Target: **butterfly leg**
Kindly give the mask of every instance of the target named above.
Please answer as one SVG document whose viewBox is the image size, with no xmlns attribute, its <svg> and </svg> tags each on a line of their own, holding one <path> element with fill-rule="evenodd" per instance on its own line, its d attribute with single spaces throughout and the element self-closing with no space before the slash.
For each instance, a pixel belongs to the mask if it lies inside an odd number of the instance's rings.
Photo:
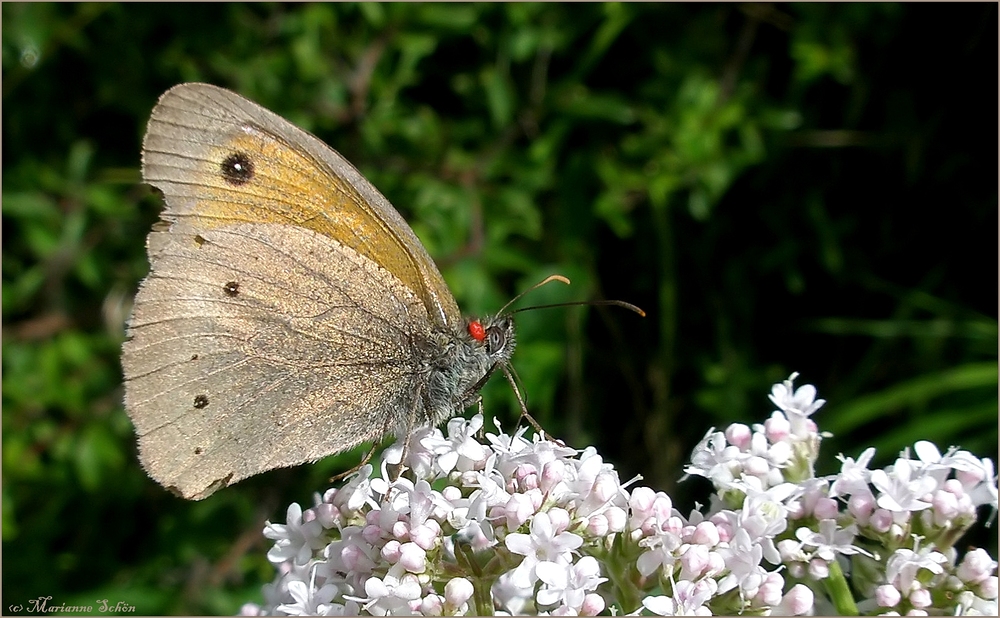
<svg viewBox="0 0 1000 618">
<path fill-rule="evenodd" d="M 347 471 L 339 473 L 331 477 L 328 482 L 335 483 L 357 472 L 368 463 L 379 446 L 378 442 L 373 442 L 372 446 L 358 464 Z"/>
<path fill-rule="evenodd" d="M 521 419 L 525 420 L 534 428 L 536 432 L 544 438 L 553 439 L 551 435 L 543 429 L 540 425 L 531 415 L 528 411 L 526 404 L 511 372 L 507 365 L 502 365 L 501 368 L 513 391 L 518 401 L 521 411 Z M 563 440 L 555 439 L 556 442 L 565 446 Z"/>
<path fill-rule="evenodd" d="M 335 475 L 328 480 L 332 483 L 339 481 L 355 473 L 370 462 L 375 452 L 378 448 L 381 442 L 381 438 L 373 441 L 372 446 L 358 464 L 347 471 Z M 389 423 L 388 420 L 385 427 L 384 427 L 381 435 L 384 436 L 390 431 Z M 405 445 L 404 447 L 404 458 L 405 456 Z"/>
</svg>

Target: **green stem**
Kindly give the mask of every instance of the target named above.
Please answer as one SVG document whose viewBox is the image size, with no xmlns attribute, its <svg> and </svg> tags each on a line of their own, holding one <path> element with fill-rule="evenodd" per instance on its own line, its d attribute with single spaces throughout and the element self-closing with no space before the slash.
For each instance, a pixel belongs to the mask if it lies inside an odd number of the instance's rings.
<svg viewBox="0 0 1000 618">
<path fill-rule="evenodd" d="M 473 598 L 476 609 L 476 616 L 494 616 L 494 611 L 491 593 L 491 583 L 484 575 L 470 546 L 460 543 L 455 543 L 456 558 L 460 563 L 464 562 L 468 570 L 473 576 Z"/>
<path fill-rule="evenodd" d="M 843 616 L 853 616 L 860 615 L 843 572 L 837 560 L 835 558 L 831 563 L 829 569 L 829 576 L 823 580 L 826 590 L 837 611 L 837 614 Z"/>
</svg>

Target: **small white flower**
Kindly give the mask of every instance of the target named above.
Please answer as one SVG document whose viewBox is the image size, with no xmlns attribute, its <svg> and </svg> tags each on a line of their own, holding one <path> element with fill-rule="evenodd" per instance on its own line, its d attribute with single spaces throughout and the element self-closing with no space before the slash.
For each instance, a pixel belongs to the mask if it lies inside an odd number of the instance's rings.
<svg viewBox="0 0 1000 618">
<path fill-rule="evenodd" d="M 570 532 L 563 532 L 556 534 L 548 513 L 540 512 L 531 517 L 530 534 L 514 533 L 508 534 L 505 540 L 506 546 L 512 553 L 525 556 L 513 573 L 515 584 L 519 586 L 532 585 L 537 579 L 535 568 L 540 561 L 547 561 L 561 563 L 568 563 L 570 559 L 570 552 L 579 548 L 583 542 L 582 537 Z"/>
<path fill-rule="evenodd" d="M 292 559 L 297 565 L 305 565 L 311 558 L 314 550 L 322 549 L 325 544 L 321 537 L 323 530 L 322 524 L 318 520 L 303 521 L 301 505 L 293 502 L 286 510 L 286 524 L 274 524 L 267 522 L 263 533 L 265 537 L 275 541 L 274 545 L 268 552 L 267 557 L 271 562 L 276 564 Z"/>
<path fill-rule="evenodd" d="M 854 458 L 846 457 L 842 454 L 838 455 L 838 459 L 842 462 L 841 470 L 839 474 L 835 476 L 830 489 L 830 496 L 835 497 L 869 491 L 868 485 L 871 472 L 867 468 L 877 451 L 872 447 L 867 447 L 855 462 Z"/>
<path fill-rule="evenodd" d="M 889 473 L 882 470 L 874 470 L 871 474 L 870 481 L 880 492 L 877 499 L 878 506 L 892 512 L 902 512 L 923 510 L 932 506 L 929 502 L 922 500 L 924 496 L 936 489 L 937 483 L 932 477 L 922 475 L 914 469 L 909 460 L 899 458 Z"/>
<path fill-rule="evenodd" d="M 573 565 L 544 561 L 539 562 L 536 566 L 536 572 L 539 578 L 545 585 L 537 592 L 536 599 L 540 605 L 552 605 L 560 603 L 576 610 L 580 609 L 583 604 L 586 593 L 596 589 L 600 583 L 608 580 L 600 576 L 600 568 L 596 559 L 591 556 L 585 556 Z"/>
<path fill-rule="evenodd" d="M 713 427 L 694 449 L 691 458 L 691 463 L 684 468 L 685 474 L 702 476 L 708 478 L 718 487 L 728 487 L 739 474 L 742 469 L 742 460 L 744 455 L 738 447 L 728 444 L 723 432 L 716 432 Z"/>
<path fill-rule="evenodd" d="M 873 557 L 871 553 L 852 544 L 857 532 L 856 526 L 852 524 L 840 530 L 835 519 L 826 519 L 819 522 L 819 533 L 804 527 L 798 528 L 795 534 L 804 547 L 815 547 L 814 555 L 829 563 L 835 559 L 835 554 L 839 553 L 845 555 L 860 554 Z"/>
<path fill-rule="evenodd" d="M 794 373 L 781 384 L 775 384 L 769 397 L 774 404 L 785 413 L 791 425 L 791 434 L 800 438 L 807 437 L 811 432 L 807 418 L 825 404 L 825 400 L 816 400 L 816 390 L 814 386 L 807 384 L 793 390 L 793 382 L 798 375 Z"/>
<path fill-rule="evenodd" d="M 421 598 L 421 586 L 414 575 L 407 573 L 400 577 L 397 567 L 393 567 L 383 578 L 371 577 L 366 580 L 364 587 L 367 599 L 353 599 L 365 603 L 364 609 L 373 615 L 381 616 L 392 615 L 411 615 L 409 602 Z"/>
<path fill-rule="evenodd" d="M 329 604 L 338 593 L 338 588 L 333 585 L 327 585 L 318 590 L 312 590 L 310 585 L 302 581 L 297 580 L 288 583 L 288 592 L 293 597 L 294 602 L 279 605 L 276 610 L 287 615 L 300 616 L 326 615 L 325 609 L 321 611 L 321 607 Z"/>
<path fill-rule="evenodd" d="M 916 545 L 914 550 L 904 548 L 896 550 L 888 559 L 886 565 L 886 580 L 895 585 L 898 590 L 903 591 L 911 590 L 920 570 L 925 569 L 935 574 L 943 573 L 943 565 L 948 564 L 948 560 L 942 553 L 926 548 L 922 550 Z"/>
<path fill-rule="evenodd" d="M 447 425 L 448 438 L 431 435 L 421 439 L 421 445 L 428 449 L 435 457 L 435 464 L 445 476 L 456 468 L 461 472 L 474 469 L 476 463 L 480 463 L 485 460 L 489 450 L 475 439 L 475 435 L 483 426 L 483 414 L 475 414 L 472 419 L 467 421 L 462 417 L 451 418 Z"/>
<path fill-rule="evenodd" d="M 703 605 L 716 593 L 715 580 L 707 579 L 695 583 L 684 580 L 674 583 L 674 594 L 670 596 L 647 596 L 642 601 L 643 607 L 656 615 L 667 616 L 707 616 L 712 615 L 711 609 Z"/>
<path fill-rule="evenodd" d="M 739 528 L 729 546 L 718 550 L 730 572 L 718 582 L 719 591 L 723 593 L 738 586 L 742 592 L 747 592 L 749 597 L 754 595 L 749 592 L 755 592 L 763 582 L 766 576 L 766 572 L 760 565 L 763 551 L 760 544 L 753 542 L 745 529 Z"/>
</svg>

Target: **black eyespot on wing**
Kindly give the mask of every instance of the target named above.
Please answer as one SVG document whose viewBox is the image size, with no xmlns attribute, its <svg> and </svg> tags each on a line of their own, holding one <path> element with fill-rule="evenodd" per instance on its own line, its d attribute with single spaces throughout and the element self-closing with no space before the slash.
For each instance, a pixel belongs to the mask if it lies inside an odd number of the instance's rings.
<svg viewBox="0 0 1000 618">
<path fill-rule="evenodd" d="M 231 281 L 224 284 L 223 289 L 224 293 L 228 296 L 233 297 L 237 296 L 239 292 L 239 283 L 235 281 Z"/>
<path fill-rule="evenodd" d="M 255 171 L 253 161 L 247 153 L 241 152 L 234 152 L 229 155 L 221 162 L 220 169 L 223 179 L 228 183 L 235 186 L 240 186 L 245 184 L 252 180 Z"/>
<path fill-rule="evenodd" d="M 209 405 L 209 400 L 207 396 L 208 395 L 200 394 L 194 398 L 194 407 L 198 409 L 203 409 Z"/>
</svg>

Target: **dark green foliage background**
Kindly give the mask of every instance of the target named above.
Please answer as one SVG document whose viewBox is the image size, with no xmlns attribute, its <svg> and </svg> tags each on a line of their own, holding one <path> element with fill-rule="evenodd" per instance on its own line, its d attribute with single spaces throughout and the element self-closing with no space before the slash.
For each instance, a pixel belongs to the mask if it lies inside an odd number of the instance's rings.
<svg viewBox="0 0 1000 618">
<path fill-rule="evenodd" d="M 366 4 L 362 5 L 3 4 L 3 609 L 49 594 L 54 604 L 95 605 L 98 598 L 131 603 L 138 613 L 233 613 L 273 577 L 260 531 L 266 519 L 284 521 L 284 505 L 309 502 L 328 476 L 357 462 L 357 453 L 252 479 L 195 504 L 177 499 L 146 478 L 137 463 L 131 426 L 123 410 L 119 352 L 132 295 L 147 269 L 143 240 L 159 209 L 159 199 L 138 178 L 140 139 L 159 93 L 179 82 L 201 80 L 232 88 L 320 136 L 354 162 L 403 213 L 439 263 L 461 306 L 471 313 L 490 312 L 547 274 L 562 273 L 574 282 L 536 290 L 524 304 L 620 297 L 648 310 L 644 319 L 625 311 L 580 307 L 520 313 L 516 366 L 532 409 L 549 430 L 577 446 L 593 444 L 628 477 L 638 473 L 689 508 L 708 493 L 697 481 L 674 486 L 693 444 L 712 426 L 761 421 L 771 412 L 768 387 L 796 370 L 830 402 L 815 418 L 833 437 L 825 442 L 821 473 L 834 472 L 836 452 L 856 456 L 867 445 L 877 446 L 879 466 L 922 437 L 997 457 L 997 5 Z M 510 427 L 516 418 L 506 384 L 495 379 L 486 392 L 487 409 Z M 995 531 L 963 541 L 996 548 Z"/>
</svg>

